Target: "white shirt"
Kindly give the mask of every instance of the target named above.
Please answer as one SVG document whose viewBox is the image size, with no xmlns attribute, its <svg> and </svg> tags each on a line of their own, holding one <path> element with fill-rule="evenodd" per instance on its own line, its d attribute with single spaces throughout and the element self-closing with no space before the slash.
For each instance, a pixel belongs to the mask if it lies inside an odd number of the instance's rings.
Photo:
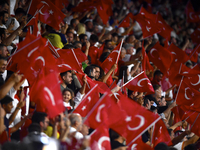
<svg viewBox="0 0 200 150">
<path fill-rule="evenodd" d="M 183 142 L 180 142 L 174 146 L 172 146 L 178 150 L 183 150 L 182 146 L 183 148 Z"/>
<path fill-rule="evenodd" d="M 3 23 L 1 26 L 0 24 L 0 28 L 3 28 L 7 29 L 7 28 Z"/>
<path fill-rule="evenodd" d="M 84 137 L 82 133 L 78 132 L 74 127 L 70 127 L 70 129 L 69 133 L 77 132 L 76 133 L 74 137 L 78 140 L 84 139 L 82 138 Z"/>
</svg>

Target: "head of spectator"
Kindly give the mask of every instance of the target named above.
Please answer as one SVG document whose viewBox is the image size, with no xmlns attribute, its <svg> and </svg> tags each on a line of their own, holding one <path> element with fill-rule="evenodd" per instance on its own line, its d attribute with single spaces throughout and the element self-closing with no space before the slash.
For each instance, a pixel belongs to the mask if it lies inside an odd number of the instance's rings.
<svg viewBox="0 0 200 150">
<path fill-rule="evenodd" d="M 77 33 L 78 35 L 85 34 L 86 31 L 85 24 L 79 23 L 77 27 L 78 29 L 77 28 Z"/>
<path fill-rule="evenodd" d="M 5 11 L 9 11 L 9 4 L 7 0 L 1 0 L 0 3 L 0 12 Z"/>
<path fill-rule="evenodd" d="M 89 19 L 85 21 L 86 29 L 86 31 L 93 32 L 93 24 L 92 20 Z"/>
<path fill-rule="evenodd" d="M 94 66 L 87 66 L 84 71 L 85 74 L 92 79 L 95 79 L 96 71 Z"/>
<path fill-rule="evenodd" d="M 112 36 L 112 42 L 116 45 L 118 41 L 118 34 L 117 33 L 113 33 Z"/>
<path fill-rule="evenodd" d="M 185 64 L 188 68 L 192 69 L 193 65 L 191 61 L 189 59 Z"/>
<path fill-rule="evenodd" d="M 63 101 L 70 104 L 70 106 L 74 107 L 75 105 L 74 100 L 73 102 L 74 97 L 74 93 L 71 89 L 67 88 L 62 91 Z"/>
<path fill-rule="evenodd" d="M 160 106 L 166 106 L 166 104 L 167 104 L 164 96 L 161 96 L 161 99 Z"/>
<path fill-rule="evenodd" d="M 68 71 L 60 73 L 61 78 L 66 85 L 68 85 L 72 83 L 73 77 L 72 79 L 72 74 L 71 70 Z"/>
<path fill-rule="evenodd" d="M 125 58 L 126 54 L 126 49 L 122 47 L 120 57 L 121 59 Z"/>
<path fill-rule="evenodd" d="M 0 55 L 0 74 L 4 73 L 7 67 L 7 59 L 5 57 L 1 57 Z"/>
<path fill-rule="evenodd" d="M 134 43 L 136 39 L 134 35 L 130 35 L 126 38 L 125 42 L 131 44 L 133 44 Z"/>
<path fill-rule="evenodd" d="M 79 25 L 79 20 L 75 18 L 76 19 L 72 19 L 70 22 L 70 26 L 74 28 L 76 31 L 77 27 L 78 23 Z"/>
<path fill-rule="evenodd" d="M 157 105 L 159 105 L 160 107 L 161 103 L 161 95 L 162 97 L 161 93 L 162 95 L 162 90 L 160 85 L 156 84 L 154 85 L 153 86 L 155 93 L 153 95 L 155 98 L 157 102 L 156 101 Z"/>
<path fill-rule="evenodd" d="M 8 12 L 7 11 L 4 11 L 0 12 L 0 25 L 5 25 L 7 23 L 9 16 Z"/>
<path fill-rule="evenodd" d="M 76 130 L 80 132 L 82 129 L 82 118 L 79 114 L 75 113 L 74 113 L 70 115 L 69 118 L 71 123 L 71 127 L 75 128 Z"/>
<path fill-rule="evenodd" d="M 32 123 L 36 123 L 40 125 L 41 131 L 42 132 L 47 129 L 47 128 L 49 125 L 49 119 L 46 113 L 42 112 L 34 112 L 33 116 L 32 117 Z"/>
<path fill-rule="evenodd" d="M 146 97 L 144 97 L 144 102 L 143 106 L 147 109 L 150 110 L 151 109 L 151 105 L 150 100 Z"/>
<path fill-rule="evenodd" d="M 104 51 L 109 51 L 113 50 L 113 48 L 112 41 L 110 40 L 106 40 L 105 42 Z"/>
<path fill-rule="evenodd" d="M 102 71 L 100 67 L 97 65 L 92 65 L 90 66 L 94 66 L 95 70 L 95 78 L 96 80 L 100 79 L 100 77 L 104 76 L 102 75 Z"/>
<path fill-rule="evenodd" d="M 2 41 L 3 42 L 8 36 L 9 35 L 7 30 L 4 28 L 0 28 L 0 37 Z"/>
<path fill-rule="evenodd" d="M 76 48 L 82 49 L 82 43 L 79 41 L 75 41 L 73 44 L 75 47 Z"/>
<path fill-rule="evenodd" d="M 160 143 L 159 143 L 155 146 L 154 150 L 169 150 L 169 147 L 167 146 L 168 145 L 162 142 Z"/>
<path fill-rule="evenodd" d="M 93 46 L 97 43 L 95 42 L 98 42 L 98 36 L 96 34 L 92 34 L 90 37 L 89 41 L 91 46 Z"/>
<path fill-rule="evenodd" d="M 7 48 L 4 44 L 0 44 L 0 57 L 7 57 L 8 56 L 8 52 Z"/>
<path fill-rule="evenodd" d="M 2 99 L 0 101 L 1 105 L 4 110 L 5 110 L 6 114 L 12 113 L 11 112 L 11 111 L 13 107 L 12 101 L 14 100 L 9 96 L 7 95 Z"/>
<path fill-rule="evenodd" d="M 80 34 L 79 37 L 80 42 L 82 43 L 82 46 L 85 45 L 88 40 L 88 38 L 86 34 Z"/>
<path fill-rule="evenodd" d="M 71 43 L 73 43 L 74 39 L 74 35 L 73 32 L 67 32 L 66 35 L 68 37 L 66 37 L 68 44 Z"/>
<path fill-rule="evenodd" d="M 132 55 L 134 53 L 134 49 L 132 44 L 125 44 L 124 48 L 126 49 L 126 53 Z"/>
<path fill-rule="evenodd" d="M 170 136 L 171 140 L 173 140 L 175 136 L 173 130 L 172 129 L 168 129 L 168 132 Z"/>
<path fill-rule="evenodd" d="M 84 125 L 83 123 L 82 128 L 80 132 L 84 135 L 82 136 L 86 136 L 90 133 L 89 132 L 90 127 L 85 124 Z"/>
<path fill-rule="evenodd" d="M 21 8 L 17 8 L 15 12 L 15 18 L 20 22 L 24 20 L 22 19 L 27 19 L 23 16 L 26 16 L 26 12 Z"/>
<path fill-rule="evenodd" d="M 156 70 L 154 73 L 153 81 L 156 82 L 157 82 L 158 85 L 160 81 L 161 82 L 163 78 L 163 74 L 160 70 Z M 153 82 L 153 84 L 154 84 L 154 83 Z"/>
</svg>

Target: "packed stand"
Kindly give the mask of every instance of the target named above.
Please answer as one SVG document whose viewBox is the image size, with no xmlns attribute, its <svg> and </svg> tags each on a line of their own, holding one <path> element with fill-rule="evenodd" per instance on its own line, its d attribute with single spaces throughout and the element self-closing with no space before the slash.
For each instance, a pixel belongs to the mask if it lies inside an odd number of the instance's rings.
<svg viewBox="0 0 200 150">
<path fill-rule="evenodd" d="M 59 0 L 1 0 L 0 5 L 0 142 L 2 150 L 34 149 L 61 150 L 71 149 L 112 150 L 139 149 L 172 150 L 195 150 L 200 148 L 199 108 L 200 86 L 200 67 L 199 62 L 200 42 L 200 3 L 194 0 L 131 0 L 127 1 L 119 0 Z"/>
</svg>

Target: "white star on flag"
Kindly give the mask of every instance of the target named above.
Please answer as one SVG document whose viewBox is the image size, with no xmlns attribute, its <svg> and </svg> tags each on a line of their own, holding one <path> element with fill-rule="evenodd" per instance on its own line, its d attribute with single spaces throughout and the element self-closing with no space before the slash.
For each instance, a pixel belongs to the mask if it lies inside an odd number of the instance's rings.
<svg viewBox="0 0 200 150">
<path fill-rule="evenodd" d="M 53 12 L 52 9 L 51 11 L 50 9 L 49 14 L 51 14 L 52 16 Z"/>
<path fill-rule="evenodd" d="M 131 116 L 127 116 L 125 120 L 127 122 L 131 121 Z"/>
<path fill-rule="evenodd" d="M 112 58 L 108 57 L 108 59 L 111 63 L 112 62 Z"/>
</svg>

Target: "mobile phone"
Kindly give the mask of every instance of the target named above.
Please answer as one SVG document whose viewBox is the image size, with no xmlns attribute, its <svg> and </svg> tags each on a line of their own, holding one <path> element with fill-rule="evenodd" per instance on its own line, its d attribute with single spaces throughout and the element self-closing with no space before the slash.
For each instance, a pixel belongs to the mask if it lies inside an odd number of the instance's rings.
<svg viewBox="0 0 200 150">
<path fill-rule="evenodd" d="M 15 23 L 15 19 L 13 17 L 11 20 L 11 24 L 14 24 Z"/>
</svg>

